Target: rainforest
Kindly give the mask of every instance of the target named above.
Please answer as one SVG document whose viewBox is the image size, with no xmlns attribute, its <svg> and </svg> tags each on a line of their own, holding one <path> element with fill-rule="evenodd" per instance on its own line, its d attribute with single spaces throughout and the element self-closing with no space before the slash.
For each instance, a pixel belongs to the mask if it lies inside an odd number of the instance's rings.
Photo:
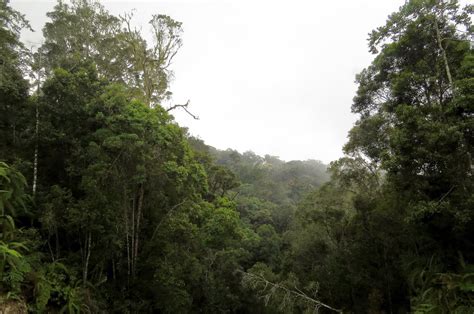
<svg viewBox="0 0 474 314">
<path fill-rule="evenodd" d="M 356 77 L 357 90 L 348 108 L 358 117 L 343 148 L 344 156 L 327 164 L 317 160 L 286 161 L 275 156 L 215 148 L 176 122 L 173 114 L 183 111 L 195 119 L 199 118 L 191 103 L 171 103 L 172 62 L 183 44 L 180 18 L 155 13 L 149 23 L 154 38 L 145 38 L 133 23 L 133 14 L 112 15 L 98 0 L 57 1 L 42 29 L 44 41 L 34 50 L 27 48 L 20 35 L 31 24 L 8 0 L 0 0 L 0 313 L 466 313 L 474 313 L 474 63 L 472 15 L 474 7 L 451 0 L 408 0 L 369 34 L 368 47 L 374 58 Z"/>
</svg>

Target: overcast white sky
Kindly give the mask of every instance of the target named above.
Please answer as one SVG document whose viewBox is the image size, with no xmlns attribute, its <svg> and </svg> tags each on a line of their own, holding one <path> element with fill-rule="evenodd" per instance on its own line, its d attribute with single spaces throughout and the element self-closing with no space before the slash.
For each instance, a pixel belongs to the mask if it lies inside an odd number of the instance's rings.
<svg viewBox="0 0 474 314">
<path fill-rule="evenodd" d="M 150 30 L 145 24 L 153 14 L 166 14 L 183 23 L 184 32 L 183 37 L 184 45 L 175 59 L 173 66 L 175 78 L 171 88 L 174 94 L 172 102 L 183 103 L 190 98 L 192 112 L 201 117 L 197 122 L 182 112 L 174 112 L 177 121 L 207 143 L 220 149 L 232 148 L 241 151 L 251 150 L 261 155 L 268 154 L 278 156 L 284 160 L 303 159 L 317 159 L 327 163 L 342 156 L 342 147 L 356 118 L 349 110 L 357 87 L 354 83 L 355 74 L 371 63 L 373 56 L 368 52 L 366 40 L 370 31 L 384 23 L 388 15 L 403 4 L 405 0 L 342 0 L 325 1 L 303 0 L 282 1 L 276 0 L 192 0 L 114 1 L 101 1 L 111 13 L 118 14 L 136 9 L 135 16 L 139 22 L 143 22 L 143 32 Z M 41 41 L 41 28 L 47 19 L 45 14 L 52 9 L 56 1 L 38 0 L 11 0 L 11 5 L 26 15 L 37 33 L 24 34 L 24 39 L 35 42 Z"/>
</svg>

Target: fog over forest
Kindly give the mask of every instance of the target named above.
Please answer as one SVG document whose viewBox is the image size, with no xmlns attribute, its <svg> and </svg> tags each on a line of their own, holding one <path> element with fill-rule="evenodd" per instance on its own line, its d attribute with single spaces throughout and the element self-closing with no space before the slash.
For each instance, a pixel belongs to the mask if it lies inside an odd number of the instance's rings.
<svg viewBox="0 0 474 314">
<path fill-rule="evenodd" d="M 271 154 L 288 161 L 295 160 L 316 159 L 328 163 L 343 156 L 342 147 L 347 139 L 347 133 L 357 118 L 349 109 L 357 86 L 354 81 L 355 75 L 371 62 L 373 55 L 368 51 L 366 40 L 371 29 L 384 23 L 387 15 L 403 4 L 403 0 L 372 0 L 316 2 L 304 0 L 287 1 L 277 0 L 191 0 L 149 1 L 102 1 L 103 6 L 115 16 L 133 11 L 132 25 L 138 27 L 142 36 L 149 41 L 153 40 L 148 22 L 153 14 L 166 14 L 183 23 L 181 36 L 183 43 L 170 68 L 174 73 L 170 88 L 172 96 L 164 105 L 189 101 L 199 120 L 194 119 L 182 110 L 173 112 L 178 123 L 189 128 L 192 134 L 201 138 L 211 145 L 220 149 L 232 148 L 242 152 L 250 150 L 260 155 Z M 11 6 L 26 16 L 35 32 L 23 30 L 21 40 L 35 51 L 44 39 L 41 30 L 48 20 L 46 13 L 53 9 L 56 0 L 12 0 Z"/>
<path fill-rule="evenodd" d="M 267 1 L 100 1 L 96 0 L 44 1 L 0 0 L 0 313 L 448 313 L 474 313 L 474 68 L 473 5 L 457 0 L 358 1 L 330 3 Z"/>
</svg>

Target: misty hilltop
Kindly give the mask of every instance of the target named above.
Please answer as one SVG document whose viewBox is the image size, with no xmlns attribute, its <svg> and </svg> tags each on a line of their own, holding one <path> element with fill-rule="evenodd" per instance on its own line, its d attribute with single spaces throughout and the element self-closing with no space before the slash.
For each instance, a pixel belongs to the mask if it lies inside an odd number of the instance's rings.
<svg viewBox="0 0 474 314">
<path fill-rule="evenodd" d="M 30 2 L 0 0 L 0 313 L 474 313 L 474 135 L 474 61 L 472 16 L 474 7 L 455 0 L 407 0 L 397 9 L 375 0 L 317 3 L 306 1 L 261 3 L 218 1 L 151 2 L 142 14 L 143 3 L 85 0 Z M 40 42 L 27 41 L 31 24 L 40 24 Z M 363 6 L 382 8 L 385 14 L 364 18 L 356 12 L 378 12 Z M 370 57 L 359 70 L 359 41 Z M 289 156 L 317 156 L 323 160 L 290 160 Z M 351 35 L 360 31 L 370 31 L 368 42 Z M 179 17 L 200 23 L 185 25 Z M 136 11 L 119 11 L 137 4 Z M 381 21 L 366 29 L 374 17 Z M 182 86 L 177 77 L 186 77 Z"/>
</svg>

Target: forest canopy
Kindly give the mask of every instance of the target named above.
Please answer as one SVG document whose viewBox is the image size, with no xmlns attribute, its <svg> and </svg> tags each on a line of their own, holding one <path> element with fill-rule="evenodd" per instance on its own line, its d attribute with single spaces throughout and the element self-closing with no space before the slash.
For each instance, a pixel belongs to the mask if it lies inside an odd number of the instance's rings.
<svg viewBox="0 0 474 314">
<path fill-rule="evenodd" d="M 455 0 L 409 0 L 369 35 L 368 45 L 374 60 L 356 76 L 357 89 L 351 108 L 358 118 L 348 135 L 343 157 L 326 165 L 316 160 L 284 161 L 275 156 L 216 149 L 191 134 L 174 120 L 173 111 L 182 110 L 197 118 L 189 104 L 164 105 L 171 99 L 172 63 L 183 44 L 181 22 L 162 14 L 154 14 L 149 22 L 154 40 L 147 41 L 133 23 L 133 14 L 113 15 L 99 2 L 91 0 L 58 1 L 43 28 L 44 43 L 34 51 L 28 50 L 20 37 L 21 31 L 31 27 L 23 14 L 13 9 L 8 0 L 0 1 L 0 312 L 33 313 L 315 313 L 472 313 L 474 309 L 474 208 L 473 153 L 474 100 L 473 5 L 463 7 Z"/>
</svg>

